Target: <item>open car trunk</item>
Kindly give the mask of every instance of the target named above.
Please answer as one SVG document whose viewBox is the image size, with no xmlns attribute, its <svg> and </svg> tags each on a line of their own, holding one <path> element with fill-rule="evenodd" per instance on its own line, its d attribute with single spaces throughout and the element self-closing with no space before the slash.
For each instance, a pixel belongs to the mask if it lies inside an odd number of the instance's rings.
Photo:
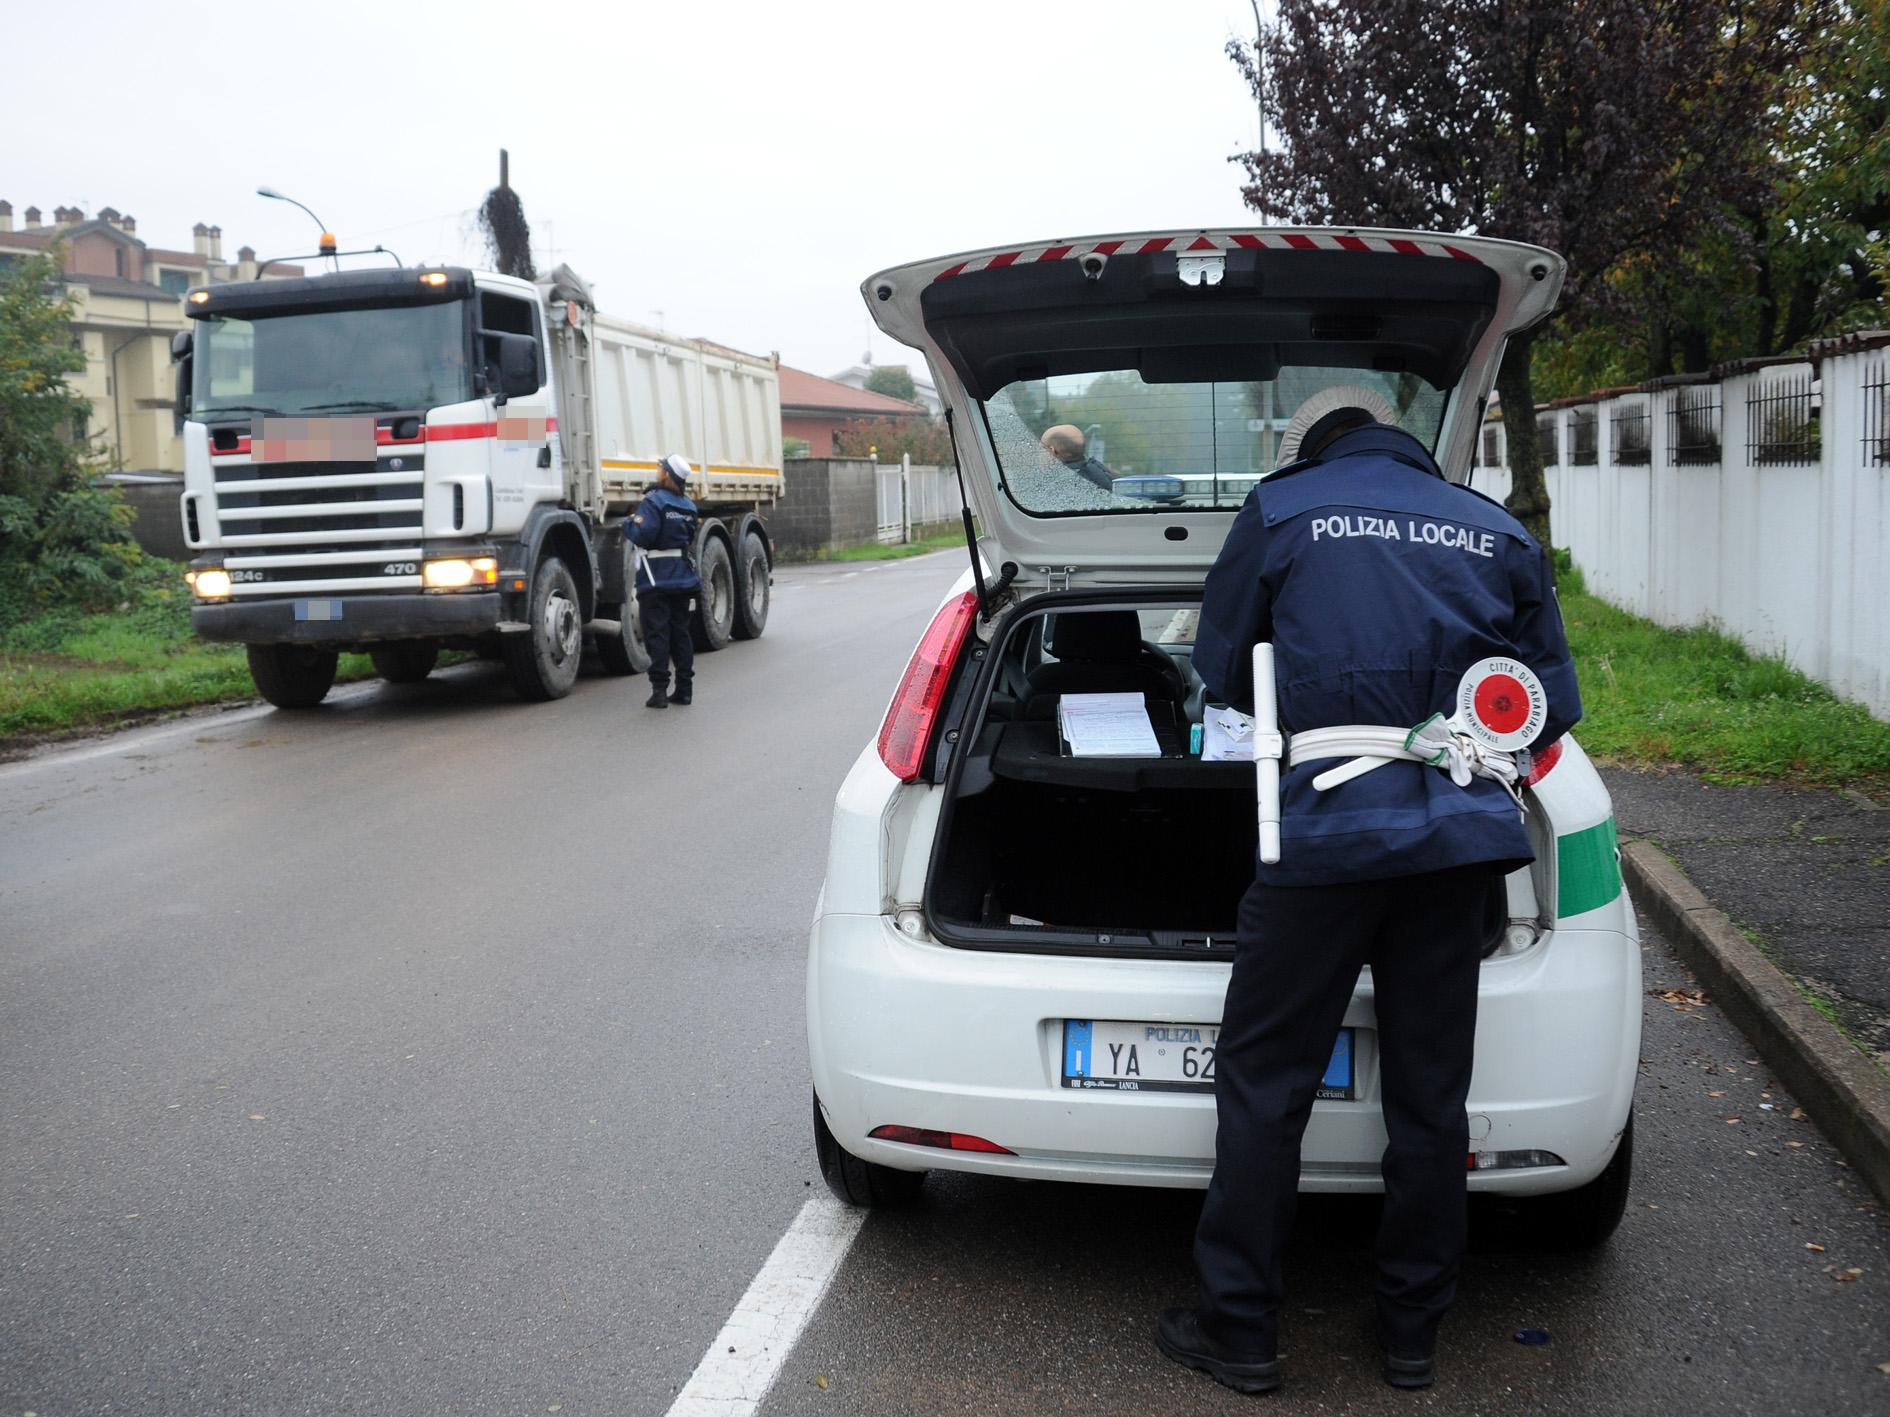
<svg viewBox="0 0 1890 1417">
<path fill-rule="evenodd" d="M 964 749 L 951 763 L 924 905 L 934 934 L 951 945 L 1009 951 L 1155 957 L 1231 955 L 1241 898 L 1253 881 L 1257 839 L 1254 769 L 1249 762 L 1205 762 L 1191 746 L 1191 727 L 1201 722 L 1205 695 L 1190 658 L 1199 595 L 1153 590 L 1143 599 L 1090 590 L 1036 597 L 1004 620 L 966 700 Z M 1160 757 L 1080 758 L 1069 755 L 1057 727 L 1056 706 L 1063 693 L 1141 691 L 1161 753 Z M 1494 876 L 1486 921 L 1486 954 L 1499 948 L 1521 895 Z"/>
</svg>

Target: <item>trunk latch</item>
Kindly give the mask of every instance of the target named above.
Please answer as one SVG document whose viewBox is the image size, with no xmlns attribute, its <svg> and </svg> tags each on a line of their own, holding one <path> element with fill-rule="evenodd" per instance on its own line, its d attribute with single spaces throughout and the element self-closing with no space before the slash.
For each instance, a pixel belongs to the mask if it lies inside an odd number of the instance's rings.
<svg viewBox="0 0 1890 1417">
<path fill-rule="evenodd" d="M 1215 286 L 1221 283 L 1225 269 L 1225 256 L 1220 253 L 1206 254 L 1182 254 L 1177 259 L 1178 276 L 1183 284 L 1191 286 Z"/>
</svg>

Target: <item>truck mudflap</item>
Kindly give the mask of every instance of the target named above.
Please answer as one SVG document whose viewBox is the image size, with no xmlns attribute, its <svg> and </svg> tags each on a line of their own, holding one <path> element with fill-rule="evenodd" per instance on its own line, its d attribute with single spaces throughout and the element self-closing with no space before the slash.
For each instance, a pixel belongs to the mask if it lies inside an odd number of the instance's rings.
<svg viewBox="0 0 1890 1417">
<path fill-rule="evenodd" d="M 310 644 L 337 648 L 377 642 L 486 635 L 501 625 L 501 596 L 496 592 L 302 597 L 195 605 L 191 611 L 192 629 L 202 639 L 249 644 Z"/>
</svg>

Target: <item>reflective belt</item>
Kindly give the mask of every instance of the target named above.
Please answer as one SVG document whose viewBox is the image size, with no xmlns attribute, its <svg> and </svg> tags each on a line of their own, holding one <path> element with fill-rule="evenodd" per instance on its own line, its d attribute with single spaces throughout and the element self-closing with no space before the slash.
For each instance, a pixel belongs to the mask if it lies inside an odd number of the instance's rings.
<svg viewBox="0 0 1890 1417">
<path fill-rule="evenodd" d="M 1414 728 L 1362 725 L 1338 726 L 1295 733 L 1290 737 L 1290 766 L 1331 758 L 1351 759 L 1322 773 L 1313 779 L 1314 789 L 1322 792 L 1394 761 L 1409 761 L 1440 768 L 1460 787 L 1467 787 L 1474 776 L 1497 781 L 1520 802 L 1518 754 L 1484 745 L 1455 720 L 1437 714 Z"/>
<path fill-rule="evenodd" d="M 646 550 L 641 553 L 645 559 L 668 559 L 685 557 L 685 548 L 675 548 L 664 550 Z"/>
</svg>

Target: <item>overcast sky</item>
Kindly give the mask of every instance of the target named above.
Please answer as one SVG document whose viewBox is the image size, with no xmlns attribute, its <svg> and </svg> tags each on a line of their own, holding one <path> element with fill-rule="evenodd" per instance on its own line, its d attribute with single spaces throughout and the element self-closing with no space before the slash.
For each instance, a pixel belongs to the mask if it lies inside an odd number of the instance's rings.
<svg viewBox="0 0 1890 1417">
<path fill-rule="evenodd" d="M 434 5 L 330 3 L 312 18 L 264 6 L 195 10 L 107 0 L 81 12 L 34 5 L 8 15 L 6 85 L 14 124 L 0 161 L 0 195 L 16 209 L 117 206 L 150 245 L 187 249 L 195 222 L 222 226 L 225 257 L 247 243 L 264 256 L 311 251 L 316 229 L 297 209 L 254 194 L 268 184 L 311 206 L 348 247 L 386 243 L 406 261 L 483 262 L 473 218 L 507 146 L 541 269 L 562 259 L 588 277 L 605 312 L 753 350 L 826 375 L 859 360 L 871 329 L 857 285 L 883 266 L 983 246 L 1124 230 L 1240 224 L 1248 219 L 1228 155 L 1255 143 L 1255 108 L 1222 46 L 1253 27 L 1246 0 L 788 4 L 730 0 Z M 905 362 L 904 349 L 871 332 L 875 362 Z"/>
</svg>

